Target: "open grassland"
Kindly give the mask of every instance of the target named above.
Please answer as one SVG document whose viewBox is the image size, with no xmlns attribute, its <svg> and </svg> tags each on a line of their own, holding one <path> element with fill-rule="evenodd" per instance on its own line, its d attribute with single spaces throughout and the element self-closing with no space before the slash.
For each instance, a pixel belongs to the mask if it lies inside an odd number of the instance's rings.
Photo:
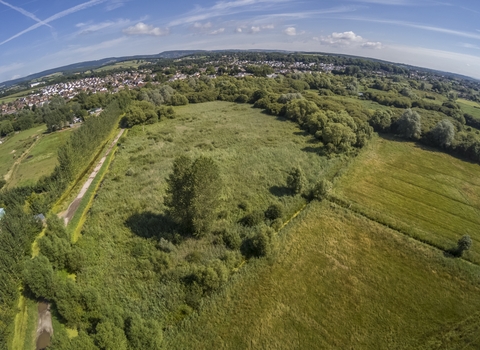
<svg viewBox="0 0 480 350">
<path fill-rule="evenodd" d="M 465 253 L 465 257 L 473 262 L 480 264 L 480 188 L 480 165 L 463 161 L 441 152 L 412 143 L 390 139 L 378 138 L 371 143 L 368 151 L 364 152 L 344 175 L 335 188 L 333 196 L 340 199 L 347 205 L 373 219 L 395 228 L 414 237 L 446 250 L 454 248 L 459 238 L 468 233 L 474 242 L 471 250 Z"/>
<path fill-rule="evenodd" d="M 314 202 L 280 234 L 279 250 L 271 261 L 262 260 L 249 264 L 225 290 L 203 306 L 199 313 L 186 320 L 180 327 L 165 334 L 166 348 L 171 349 L 470 349 L 478 349 L 480 345 L 480 325 L 477 311 L 480 307 L 479 268 L 463 261 L 445 258 L 441 252 L 349 211 L 326 203 Z"/>
<path fill-rule="evenodd" d="M 104 66 L 100 68 L 93 70 L 96 72 L 100 72 L 118 69 L 127 69 L 131 68 L 138 69 L 138 67 L 145 63 L 136 63 L 139 61 L 135 60 L 131 60 L 129 61 L 120 62 L 113 64 Z"/>
<path fill-rule="evenodd" d="M 229 269 L 241 265 L 241 253 L 231 251 L 218 241 L 218 236 L 211 235 L 198 239 L 167 236 L 165 227 L 169 226 L 163 202 L 166 184 L 165 179 L 172 170 L 172 160 L 179 155 L 186 154 L 193 158 L 203 155 L 212 157 L 219 166 L 224 188 L 217 224 L 234 223 L 253 210 L 265 210 L 271 203 L 280 203 L 285 209 L 287 219 L 305 205 L 305 200 L 299 196 L 294 196 L 284 187 L 287 173 L 292 166 L 300 165 L 311 183 L 323 176 L 332 176 L 344 162 L 340 159 L 329 160 L 318 156 L 312 149 L 313 137 L 303 133 L 296 124 L 264 114 L 248 105 L 220 102 L 213 102 L 176 108 L 178 117 L 174 120 L 165 120 L 147 127 L 138 126 L 131 129 L 127 136 L 120 139 L 120 147 L 92 205 L 77 245 L 86 255 L 85 267 L 77 275 L 77 284 L 82 288 L 94 288 L 110 305 L 111 310 L 128 306 L 128 310 L 162 322 L 166 326 L 175 325 L 192 310 L 185 303 L 185 290 L 174 276 L 199 263 L 230 256 Z M 159 243 L 168 252 L 168 267 L 154 267 L 144 256 L 161 253 Z M 158 242 L 158 238 L 165 238 L 177 243 Z"/>
<path fill-rule="evenodd" d="M 71 129 L 66 129 L 66 130 L 54 133 L 46 134 L 37 142 L 14 171 L 9 182 L 10 187 L 16 186 L 31 185 L 35 184 L 42 176 L 50 175 L 53 171 L 58 162 L 57 157 L 57 149 L 66 142 L 70 136 Z"/>
<path fill-rule="evenodd" d="M 44 132 L 45 132 L 46 128 L 44 125 L 42 125 L 15 134 L 7 138 L 5 142 L 0 145 L 0 177 L 4 177 L 8 172 L 19 157 L 34 143 L 36 138 Z"/>
<path fill-rule="evenodd" d="M 461 108 L 464 113 L 467 113 L 480 120 L 480 104 L 479 104 L 475 102 L 463 99 L 459 99 L 456 101 L 460 106 Z"/>
</svg>

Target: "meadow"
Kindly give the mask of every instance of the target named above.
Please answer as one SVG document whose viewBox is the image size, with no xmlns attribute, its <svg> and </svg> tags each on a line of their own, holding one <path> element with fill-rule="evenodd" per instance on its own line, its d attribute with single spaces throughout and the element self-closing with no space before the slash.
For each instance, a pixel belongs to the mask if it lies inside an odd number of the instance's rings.
<svg viewBox="0 0 480 350">
<path fill-rule="evenodd" d="M 385 138 L 379 137 L 369 145 L 369 149 L 357 158 L 355 162 L 337 183 L 332 196 L 357 211 L 373 219 L 446 251 L 455 247 L 458 239 L 468 233 L 474 242 L 472 249 L 465 253 L 465 258 L 478 264 L 480 263 L 480 181 L 478 177 L 480 166 L 421 145 L 384 136 Z"/>
<path fill-rule="evenodd" d="M 480 305 L 480 268 L 459 260 L 445 258 L 441 251 L 430 247 L 329 202 L 314 202 L 280 233 L 279 247 L 274 258 L 252 262 L 221 292 L 177 328 L 165 333 L 165 347 L 169 349 L 442 349 L 476 349 L 480 346 L 478 312 Z"/>
<path fill-rule="evenodd" d="M 237 224 L 245 215 L 257 211 L 263 212 L 273 203 L 279 203 L 284 209 L 285 220 L 297 213 L 307 202 L 300 196 L 294 196 L 286 187 L 286 177 L 292 166 L 302 166 L 308 181 L 312 184 L 320 177 L 332 177 L 345 162 L 341 157 L 329 160 L 316 154 L 314 137 L 304 133 L 295 123 L 265 114 L 249 105 L 223 102 L 213 102 L 176 108 L 177 118 L 163 120 L 157 124 L 132 127 L 127 136 L 120 139 L 117 153 L 97 193 L 76 245 L 85 255 L 83 266 L 76 276 L 76 284 L 80 290 L 93 290 L 100 295 L 107 317 L 115 317 L 110 313 L 138 314 L 147 319 L 155 319 L 167 327 L 176 325 L 194 309 L 201 301 L 183 286 L 183 276 L 188 270 L 223 264 L 227 267 L 229 276 L 242 264 L 243 257 L 238 250 L 228 249 L 216 233 L 200 238 L 184 237 L 168 232 L 169 223 L 163 202 L 166 186 L 165 179 L 172 170 L 172 161 L 177 155 L 186 154 L 193 158 L 203 155 L 212 157 L 219 164 L 223 188 L 215 231 L 232 225 L 241 232 L 249 232 L 250 228 Z M 56 333 L 60 338 L 66 329 L 59 329 Z"/>
<path fill-rule="evenodd" d="M 462 109 L 463 112 L 471 115 L 477 119 L 480 120 L 480 105 L 479 103 L 468 100 L 462 99 L 458 99 L 456 102 L 459 104 Z"/>
<path fill-rule="evenodd" d="M 31 150 L 25 155 L 23 159 L 13 172 L 9 181 L 9 186 L 12 187 L 17 186 L 34 185 L 42 176 L 46 176 L 51 174 L 58 163 L 57 156 L 58 148 L 66 142 L 70 135 L 71 129 L 67 129 L 63 131 L 42 135 L 41 139 L 37 142 Z"/>
<path fill-rule="evenodd" d="M 45 132 L 46 128 L 43 124 L 42 126 L 37 126 L 28 130 L 13 134 L 13 135 L 8 137 L 0 146 L 0 177 L 4 177 L 9 171 L 18 159 L 35 142 L 36 138 Z"/>
<path fill-rule="evenodd" d="M 140 63 L 139 64 L 137 60 L 132 60 L 128 61 L 118 62 L 117 63 L 104 66 L 100 68 L 94 70 L 94 72 L 101 72 L 118 69 L 130 69 L 130 68 L 134 69 L 138 69 L 138 67 L 145 63 Z"/>
</svg>

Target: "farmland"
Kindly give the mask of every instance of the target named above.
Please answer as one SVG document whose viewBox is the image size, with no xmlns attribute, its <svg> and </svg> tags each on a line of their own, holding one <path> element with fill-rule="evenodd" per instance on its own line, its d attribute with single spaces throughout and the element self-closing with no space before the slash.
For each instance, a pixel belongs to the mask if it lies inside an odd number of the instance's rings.
<svg viewBox="0 0 480 350">
<path fill-rule="evenodd" d="M 166 347 L 170 349 L 209 349 L 214 348 L 237 349 L 277 348 L 282 349 L 350 349 L 477 349 L 480 345 L 478 316 L 475 312 L 480 306 L 478 269 L 462 261 L 445 258 L 442 253 L 374 222 L 331 204 L 314 202 L 281 233 L 281 247 L 273 261 L 257 262 L 246 267 L 244 272 L 212 301 L 205 304 L 199 314 L 191 317 L 178 329 L 166 334 Z"/>
<path fill-rule="evenodd" d="M 466 253 L 465 257 L 475 263 L 480 263 L 480 182 L 478 176 L 480 166 L 414 143 L 391 139 L 378 138 L 370 146 L 370 150 L 361 155 L 338 183 L 333 196 L 342 200 L 356 210 L 375 220 L 398 229 L 414 237 L 445 250 L 454 248 L 458 239 L 465 234 L 469 234 L 475 242 L 472 250 Z"/>
</svg>

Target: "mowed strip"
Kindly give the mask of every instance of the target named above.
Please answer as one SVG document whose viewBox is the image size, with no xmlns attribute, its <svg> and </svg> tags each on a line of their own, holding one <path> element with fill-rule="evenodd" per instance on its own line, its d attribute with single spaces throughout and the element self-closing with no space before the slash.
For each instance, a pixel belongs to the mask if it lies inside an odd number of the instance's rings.
<svg viewBox="0 0 480 350">
<path fill-rule="evenodd" d="M 480 305 L 480 293 L 478 275 L 480 268 L 460 260 L 448 259 L 439 251 L 349 211 L 326 203 L 314 202 L 280 233 L 279 251 L 273 261 L 260 261 L 247 267 L 235 281 L 201 310 L 199 314 L 186 321 L 178 332 L 166 333 L 167 348 L 173 349 L 385 349 L 454 348 L 475 349 L 480 346 L 480 339 L 475 339 L 480 324 L 478 319 L 468 319 L 472 310 L 477 310 Z"/>
<path fill-rule="evenodd" d="M 465 255 L 475 263 L 480 263 L 480 165 L 464 161 L 443 153 L 421 148 L 412 143 L 387 140 L 379 138 L 374 141 L 366 152 L 360 156 L 338 184 L 333 194 L 354 204 L 360 211 L 364 208 L 375 212 L 375 220 L 388 222 L 387 218 L 393 218 L 414 229 L 420 239 L 430 242 L 444 249 L 452 249 L 462 235 L 469 234 L 474 242 L 473 249 Z"/>
</svg>

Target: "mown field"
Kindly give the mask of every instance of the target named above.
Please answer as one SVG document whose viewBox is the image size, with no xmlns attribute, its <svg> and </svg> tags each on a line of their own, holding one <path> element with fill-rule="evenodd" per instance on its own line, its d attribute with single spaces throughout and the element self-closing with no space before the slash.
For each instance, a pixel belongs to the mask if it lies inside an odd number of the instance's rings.
<svg viewBox="0 0 480 350">
<path fill-rule="evenodd" d="M 480 104 L 479 104 L 475 102 L 463 99 L 458 99 L 456 102 L 461 106 L 463 113 L 467 113 L 480 120 Z"/>
<path fill-rule="evenodd" d="M 0 177 L 3 178 L 8 172 L 16 161 L 35 141 L 36 137 L 42 134 L 46 130 L 46 126 L 38 126 L 27 130 L 23 131 L 13 135 L 7 139 L 4 143 L 0 145 Z"/>
<path fill-rule="evenodd" d="M 459 238 L 468 233 L 474 242 L 471 250 L 465 253 L 465 257 L 475 263 L 480 264 L 480 177 L 480 166 L 414 143 L 392 139 L 378 138 L 370 144 L 368 152 L 364 152 L 336 185 L 333 196 L 342 200 L 354 209 L 378 221 L 400 230 L 412 236 L 446 250 L 454 248 Z"/>
<path fill-rule="evenodd" d="M 96 72 L 100 72 L 112 70 L 117 69 L 125 69 L 132 68 L 137 69 L 140 65 L 145 63 L 137 63 L 137 60 L 132 60 L 128 61 L 120 62 L 113 64 L 109 65 L 93 70 Z"/>
<path fill-rule="evenodd" d="M 479 268 L 463 261 L 445 258 L 442 252 L 418 242 L 365 218 L 330 203 L 313 202 L 303 213 L 281 232 L 278 252 L 271 261 L 259 261 L 249 264 L 239 276 L 210 302 L 205 304 L 199 312 L 185 321 L 180 327 L 165 334 L 166 348 L 171 349 L 411 349 L 478 349 L 480 345 L 480 325 L 479 321 L 480 293 Z"/>
<path fill-rule="evenodd" d="M 12 187 L 16 186 L 33 185 L 43 176 L 51 174 L 58 162 L 57 157 L 57 151 L 59 147 L 67 141 L 70 135 L 71 129 L 66 129 L 65 131 L 57 132 L 43 135 L 42 137 L 29 152 L 14 171 L 9 181 L 9 186 Z"/>
</svg>

